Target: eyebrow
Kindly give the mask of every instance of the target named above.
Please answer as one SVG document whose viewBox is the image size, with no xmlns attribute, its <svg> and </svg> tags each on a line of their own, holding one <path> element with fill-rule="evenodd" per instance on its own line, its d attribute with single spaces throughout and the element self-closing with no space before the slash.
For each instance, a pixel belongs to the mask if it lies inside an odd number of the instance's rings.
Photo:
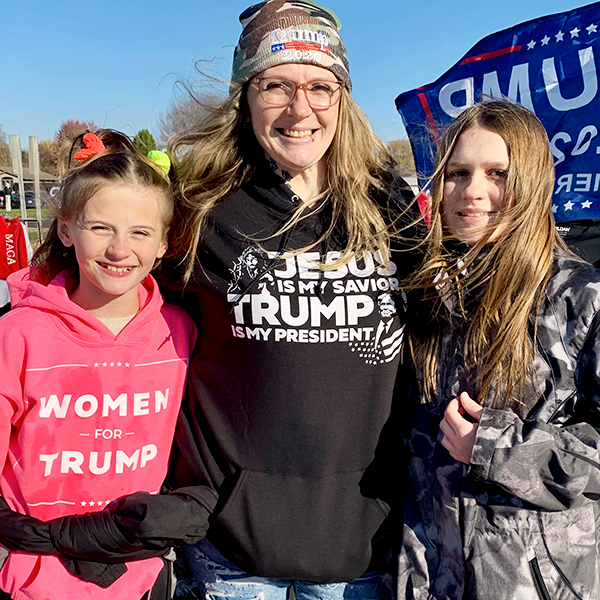
<svg viewBox="0 0 600 600">
<path fill-rule="evenodd" d="M 488 167 L 498 167 L 503 169 L 507 168 L 504 161 L 491 161 L 483 164 L 483 166 Z M 465 167 L 470 166 L 465 163 L 467 162 L 459 161 L 449 161 L 446 163 L 446 167 Z M 508 163 L 510 166 L 510 159 Z"/>
<path fill-rule="evenodd" d="M 83 217 L 77 219 L 76 223 L 82 226 L 89 226 L 98 224 L 110 227 L 114 227 L 111 222 L 100 219 L 87 219 Z M 144 229 L 153 231 L 157 231 L 159 229 L 149 224 L 136 224 L 129 227 L 129 229 Z"/>
</svg>

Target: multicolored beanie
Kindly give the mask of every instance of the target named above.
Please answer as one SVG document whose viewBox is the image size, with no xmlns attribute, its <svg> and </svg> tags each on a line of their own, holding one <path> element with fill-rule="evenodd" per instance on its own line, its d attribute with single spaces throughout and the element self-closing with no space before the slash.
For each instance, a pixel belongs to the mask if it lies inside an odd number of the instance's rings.
<svg viewBox="0 0 600 600">
<path fill-rule="evenodd" d="M 339 80 L 343 81 L 350 92 L 352 87 L 346 50 L 343 42 L 338 32 L 341 25 L 336 15 L 331 11 L 309 0 L 268 0 L 254 5 L 245 10 L 239 17 L 243 30 L 234 53 L 231 84 L 243 84 L 266 69 L 280 64 L 293 63 L 311 64 L 325 68 L 334 73 Z"/>
</svg>

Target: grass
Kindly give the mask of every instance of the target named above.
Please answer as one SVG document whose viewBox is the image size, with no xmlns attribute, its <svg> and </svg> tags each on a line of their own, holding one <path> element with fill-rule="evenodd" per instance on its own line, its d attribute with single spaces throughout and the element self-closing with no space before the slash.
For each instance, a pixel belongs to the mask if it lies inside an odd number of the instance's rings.
<svg viewBox="0 0 600 600">
<path fill-rule="evenodd" d="M 8 218 L 17 217 L 21 217 L 21 209 L 19 208 L 8 211 L 0 209 L 0 214 L 7 216 Z M 53 217 L 51 209 L 43 208 L 42 211 L 42 219 L 50 219 Z M 27 208 L 27 218 L 34 219 L 36 218 L 36 212 L 35 208 Z"/>
<path fill-rule="evenodd" d="M 44 208 L 42 210 L 42 235 L 44 235 L 47 229 L 47 226 L 53 217 L 52 209 Z M 37 227 L 29 225 L 28 228 L 29 238 L 34 250 L 39 243 L 39 237 Z M 8 218 L 21 217 L 21 209 L 19 208 L 8 211 L 6 210 L 0 210 L 0 215 L 4 215 Z M 27 215 L 27 219 L 36 219 L 36 208 L 26 208 Z"/>
</svg>

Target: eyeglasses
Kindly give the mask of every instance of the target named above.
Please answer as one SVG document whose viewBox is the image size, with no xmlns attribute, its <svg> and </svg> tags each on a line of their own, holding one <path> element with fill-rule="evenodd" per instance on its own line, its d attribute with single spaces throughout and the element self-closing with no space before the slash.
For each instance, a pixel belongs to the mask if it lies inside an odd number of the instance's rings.
<svg viewBox="0 0 600 600">
<path fill-rule="evenodd" d="M 283 107 L 289 105 L 294 99 L 299 89 L 304 90 L 309 105 L 314 109 L 328 109 L 339 101 L 341 93 L 340 93 L 345 84 L 338 81 L 334 82 L 330 81 L 314 81 L 304 84 L 297 84 L 288 80 L 269 78 L 255 78 L 253 81 L 257 86 L 263 101 L 269 105 Z"/>
</svg>

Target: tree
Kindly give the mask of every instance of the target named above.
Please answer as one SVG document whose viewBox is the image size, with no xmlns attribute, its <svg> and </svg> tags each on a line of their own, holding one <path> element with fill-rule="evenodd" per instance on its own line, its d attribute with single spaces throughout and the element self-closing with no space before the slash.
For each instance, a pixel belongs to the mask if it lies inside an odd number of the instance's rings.
<svg viewBox="0 0 600 600">
<path fill-rule="evenodd" d="M 78 136 L 88 131 L 96 132 L 100 129 L 93 121 L 81 121 L 73 119 L 69 119 L 62 122 L 61 125 L 55 134 L 53 140 L 43 140 L 39 142 L 39 147 L 40 169 L 54 175 L 58 175 L 59 170 L 58 166 L 61 153 L 65 153 L 68 149 L 72 140 Z"/>
<path fill-rule="evenodd" d="M 40 168 L 41 170 L 51 174 L 57 174 L 57 155 L 54 151 L 54 142 L 51 140 L 41 140 L 38 145 L 39 151 Z"/>
<path fill-rule="evenodd" d="M 141 129 L 136 135 L 134 139 L 134 145 L 139 151 L 139 152 L 145 156 L 152 150 L 156 150 L 157 148 L 155 140 L 151 133 L 146 129 Z"/>
<path fill-rule="evenodd" d="M 0 123 L 0 165 L 4 166 L 8 166 L 12 165 L 10 153 L 10 149 L 9 145 L 7 141 L 7 137 L 2 125 Z"/>
<path fill-rule="evenodd" d="M 159 131 L 158 140 L 160 148 L 165 148 L 168 140 L 172 135 L 188 132 L 195 130 L 204 117 L 214 108 L 222 104 L 223 100 L 222 96 L 210 95 L 199 97 L 188 95 L 173 100 L 164 114 L 159 117 Z"/>
<path fill-rule="evenodd" d="M 69 119 L 62 122 L 59 130 L 55 133 L 54 140 L 59 145 L 66 141 L 70 141 L 80 135 L 89 131 L 94 132 L 98 131 L 100 128 L 92 121 L 81 121 L 73 119 Z"/>
<path fill-rule="evenodd" d="M 394 159 L 396 161 L 401 172 L 405 174 L 414 176 L 416 173 L 414 160 L 410 143 L 408 139 L 398 139 L 400 140 L 395 140 L 388 143 L 388 148 Z"/>
</svg>

